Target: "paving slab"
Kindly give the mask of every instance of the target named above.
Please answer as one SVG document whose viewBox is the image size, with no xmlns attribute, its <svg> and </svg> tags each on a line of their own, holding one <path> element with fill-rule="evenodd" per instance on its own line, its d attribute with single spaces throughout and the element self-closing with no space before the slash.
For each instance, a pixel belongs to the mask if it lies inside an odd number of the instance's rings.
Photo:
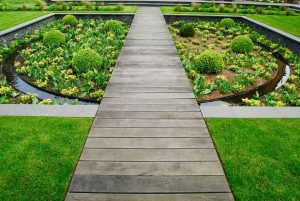
<svg viewBox="0 0 300 201">
<path fill-rule="evenodd" d="M 80 200 L 89 201 L 121 201 L 119 200 L 126 201 L 233 201 L 234 199 L 231 193 L 204 193 L 176 194 L 110 194 L 88 193 L 68 193 L 66 199 L 66 201 L 76 201 Z"/>
<path fill-rule="evenodd" d="M 300 118 L 300 107 L 256 107 L 236 106 L 200 106 L 201 111 L 203 115 L 203 117 L 208 118 Z"/>
<path fill-rule="evenodd" d="M 187 137 L 191 138 L 194 137 L 208 137 L 209 135 L 207 128 L 121 128 L 123 129 L 117 128 L 100 128 L 92 127 L 90 132 L 89 137 L 99 137 L 103 138 L 108 137 L 125 138 L 138 137 L 144 138 L 145 137 L 151 137 L 155 138 L 166 137 L 176 138 Z"/>
<path fill-rule="evenodd" d="M 158 7 L 139 7 L 138 11 L 134 18 L 119 57 L 95 118 L 70 185 L 66 200 L 119 200 L 141 201 L 148 200 L 159 201 L 178 200 L 182 201 L 191 200 L 233 200 L 231 192 L 212 140 L 209 134 L 198 105 L 164 19 Z"/>
<path fill-rule="evenodd" d="M 0 104 L 0 116 L 43 116 L 64 117 L 95 117 L 96 113 L 98 109 L 99 105 L 44 105 L 22 104 Z"/>
<path fill-rule="evenodd" d="M 156 175 L 168 176 L 175 175 L 218 175 L 223 176 L 223 170 L 219 162 L 214 162 L 110 162 L 88 161 L 79 161 L 76 171 L 77 174 L 82 175 L 144 175 L 142 176 L 149 175 L 147 176 Z"/>
<path fill-rule="evenodd" d="M 74 175 L 70 188 L 69 192 L 85 192 L 114 193 L 137 193 L 141 192 L 148 193 L 186 193 L 205 192 L 203 193 L 212 192 L 222 192 L 220 193 L 230 192 L 225 176 L 120 176 L 84 175 Z"/>
</svg>

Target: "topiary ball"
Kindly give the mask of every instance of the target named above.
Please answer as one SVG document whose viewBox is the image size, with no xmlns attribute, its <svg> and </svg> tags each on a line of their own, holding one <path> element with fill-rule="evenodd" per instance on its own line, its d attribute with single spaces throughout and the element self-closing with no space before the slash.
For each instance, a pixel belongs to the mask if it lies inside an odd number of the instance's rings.
<svg viewBox="0 0 300 201">
<path fill-rule="evenodd" d="M 79 73 L 83 73 L 86 72 L 91 69 L 100 69 L 102 64 L 102 59 L 101 57 L 96 51 L 89 48 L 88 48 L 80 50 L 76 53 L 73 54 L 72 63 L 72 65 L 75 71 Z"/>
<path fill-rule="evenodd" d="M 107 31 L 111 31 L 115 33 L 121 32 L 122 28 L 123 28 L 121 22 L 117 20 L 110 20 L 106 21 L 104 25 L 104 29 Z"/>
<path fill-rule="evenodd" d="M 246 35 L 242 35 L 234 38 L 231 43 L 231 48 L 233 52 L 238 53 L 247 53 L 251 52 L 254 46 L 254 45 L 251 39 Z"/>
<path fill-rule="evenodd" d="M 195 31 L 193 26 L 190 24 L 185 24 L 181 26 L 179 31 L 179 35 L 183 37 L 193 37 L 195 35 Z"/>
<path fill-rule="evenodd" d="M 49 45 L 60 45 L 64 43 L 65 43 L 66 39 L 64 34 L 58 30 L 52 30 L 48 32 L 46 32 L 43 36 L 43 40 L 44 44 Z"/>
<path fill-rule="evenodd" d="M 62 20 L 63 23 L 67 25 L 75 26 L 79 23 L 78 22 L 77 18 L 73 15 L 65 15 Z"/>
<path fill-rule="evenodd" d="M 229 18 L 225 18 L 220 21 L 220 26 L 226 28 L 227 29 L 235 26 L 235 23 L 233 19 Z"/>
<path fill-rule="evenodd" d="M 197 70 L 201 73 L 214 74 L 221 72 L 224 68 L 224 62 L 221 54 L 218 52 L 212 50 L 209 50 L 202 52 L 200 55 L 195 57 L 194 61 L 194 65 Z"/>
</svg>

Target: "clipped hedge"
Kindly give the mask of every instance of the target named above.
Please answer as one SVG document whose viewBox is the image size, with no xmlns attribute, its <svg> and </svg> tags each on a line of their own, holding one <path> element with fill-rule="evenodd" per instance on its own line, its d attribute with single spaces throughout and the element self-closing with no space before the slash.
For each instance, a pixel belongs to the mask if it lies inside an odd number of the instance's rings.
<svg viewBox="0 0 300 201">
<path fill-rule="evenodd" d="M 76 53 L 73 54 L 72 63 L 72 65 L 75 71 L 79 73 L 83 73 L 89 71 L 87 70 L 96 69 L 100 69 L 102 65 L 102 59 L 101 57 L 96 51 L 89 48 L 88 48 L 80 50 Z"/>
<path fill-rule="evenodd" d="M 231 48 L 233 52 L 238 53 L 248 53 L 252 51 L 254 46 L 254 45 L 252 41 L 249 37 L 250 36 L 245 35 L 241 35 L 234 38 L 231 43 Z"/>
<path fill-rule="evenodd" d="M 194 62 L 194 67 L 201 73 L 214 74 L 222 72 L 224 68 L 224 62 L 221 54 L 218 52 L 212 50 L 209 50 L 202 52 L 200 55 L 195 57 Z"/>
<path fill-rule="evenodd" d="M 193 37 L 195 35 L 195 31 L 193 26 L 190 24 L 184 24 L 180 27 L 179 34 L 180 36 L 185 37 Z"/>
<path fill-rule="evenodd" d="M 67 25 L 75 26 L 79 23 L 78 22 L 77 18 L 73 15 L 66 15 L 62 20 L 63 23 Z"/>
<path fill-rule="evenodd" d="M 51 30 L 51 31 L 44 33 L 43 38 L 43 40 L 44 44 L 49 45 L 55 45 L 57 46 L 62 44 L 66 42 L 66 39 L 64 34 L 58 30 Z"/>
<path fill-rule="evenodd" d="M 227 29 L 235 26 L 235 23 L 233 19 L 229 18 L 225 18 L 220 21 L 220 26 L 226 28 Z"/>
<path fill-rule="evenodd" d="M 104 29 L 107 31 L 111 31 L 115 33 L 119 33 L 122 29 L 123 27 L 122 28 L 122 23 L 120 21 L 116 20 L 109 20 L 105 22 Z"/>
</svg>

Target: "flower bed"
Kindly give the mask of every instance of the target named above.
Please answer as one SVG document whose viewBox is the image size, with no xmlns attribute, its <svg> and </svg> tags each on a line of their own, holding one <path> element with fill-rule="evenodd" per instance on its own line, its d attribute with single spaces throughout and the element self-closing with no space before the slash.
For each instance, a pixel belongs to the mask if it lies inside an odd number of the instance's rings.
<svg viewBox="0 0 300 201">
<path fill-rule="evenodd" d="M 268 105 L 272 106 L 295 105 L 300 105 L 299 94 L 299 75 L 300 63 L 298 57 L 287 49 L 270 41 L 264 36 L 253 31 L 250 27 L 237 23 L 230 19 L 224 19 L 221 23 L 208 21 L 192 22 L 178 21 L 169 26 L 171 32 L 185 69 L 189 78 L 195 94 L 200 102 L 220 99 L 241 94 L 245 94 L 249 91 L 255 90 L 262 86 L 267 84 L 278 75 L 279 68 L 283 68 L 283 66 L 278 66 L 281 62 L 274 56 L 274 52 L 280 52 L 285 58 L 286 62 L 289 62 L 292 67 L 292 74 L 288 81 L 292 83 L 287 83 L 277 92 L 270 93 L 261 100 L 257 93 L 256 100 L 247 98 L 243 100 L 244 104 L 249 105 Z M 188 37 L 180 32 L 184 31 L 187 33 L 186 29 L 187 24 L 192 27 L 194 33 Z M 292 87 L 287 86 L 292 85 Z"/>
<path fill-rule="evenodd" d="M 104 93 L 105 88 L 108 82 L 124 41 L 126 35 L 129 29 L 128 25 L 116 20 L 111 20 L 105 21 L 101 20 L 87 19 L 78 20 L 73 16 L 68 16 L 62 20 L 58 20 L 50 23 L 39 29 L 32 34 L 26 36 L 22 39 L 12 42 L 10 47 L 5 47 L 0 50 L 1 55 L 11 54 L 15 48 L 23 46 L 19 53 L 15 59 L 15 68 L 17 72 L 27 83 L 49 92 L 72 98 L 100 101 Z M 4 103 L 9 101 L 11 97 L 6 96 Z"/>
</svg>

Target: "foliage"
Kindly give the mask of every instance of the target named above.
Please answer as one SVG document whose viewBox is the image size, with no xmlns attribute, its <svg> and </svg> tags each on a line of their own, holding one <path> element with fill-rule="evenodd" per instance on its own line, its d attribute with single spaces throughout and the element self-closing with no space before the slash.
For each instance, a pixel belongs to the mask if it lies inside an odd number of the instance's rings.
<svg viewBox="0 0 300 201">
<path fill-rule="evenodd" d="M 64 24 L 68 25 L 75 26 L 79 23 L 78 22 L 77 18 L 73 15 L 68 14 L 70 15 L 65 15 L 62 20 Z"/>
<path fill-rule="evenodd" d="M 288 79 L 288 83 L 275 92 L 259 97 L 249 98 L 244 100 L 244 105 L 263 106 L 300 106 L 300 100 L 299 91 L 300 83 L 300 61 L 297 55 L 286 48 L 269 40 L 266 36 L 259 34 L 249 27 L 242 24 L 238 23 L 233 27 L 226 29 L 222 28 L 217 22 L 207 21 L 191 22 L 179 21 L 169 26 L 170 31 L 188 77 L 198 100 L 208 100 L 212 97 L 215 98 L 222 97 L 234 94 L 239 94 L 256 87 L 273 78 L 278 68 L 278 64 L 273 52 L 277 52 L 284 56 L 287 63 L 292 67 L 291 74 Z M 198 70 L 195 61 L 199 55 L 207 50 L 212 51 L 216 51 L 221 54 L 224 61 L 224 70 L 216 74 L 211 74 Z M 245 37 L 246 34 L 256 43 L 253 47 L 253 51 L 246 53 L 235 53 L 230 49 L 233 39 L 238 36 Z M 178 36 L 179 28 L 187 23 L 191 24 L 195 29 L 195 37 L 191 38 L 186 38 Z M 269 47 L 268 51 L 259 44 Z"/>
<path fill-rule="evenodd" d="M 235 25 L 235 23 L 233 19 L 229 18 L 225 18 L 220 21 L 220 26 L 228 29 L 229 28 L 236 26 Z"/>
<path fill-rule="evenodd" d="M 72 64 L 75 71 L 79 73 L 85 73 L 90 70 L 96 69 L 100 70 L 101 68 L 102 63 L 102 59 L 101 57 L 96 51 L 89 48 L 84 49 L 77 51 L 79 52 L 74 53 L 72 60 Z"/>
<path fill-rule="evenodd" d="M 111 31 L 117 34 L 121 33 L 122 31 L 122 23 L 120 21 L 116 20 L 108 20 L 107 22 L 106 20 L 104 27 L 106 31 Z"/>
<path fill-rule="evenodd" d="M 231 47 L 232 51 L 236 52 L 237 53 L 248 53 L 252 51 L 254 45 L 251 39 L 246 35 L 241 35 L 234 38 L 231 43 Z"/>
<path fill-rule="evenodd" d="M 183 37 L 193 37 L 195 35 L 195 31 L 193 26 L 190 24 L 185 24 L 181 26 L 179 31 L 179 35 Z"/>
<path fill-rule="evenodd" d="M 60 31 L 58 30 L 52 30 L 48 32 L 46 32 L 43 36 L 43 41 L 45 45 L 53 45 L 58 46 L 65 43 L 66 41 L 65 35 Z"/>
<path fill-rule="evenodd" d="M 224 62 L 222 57 L 221 54 L 215 51 L 209 50 L 202 52 L 200 55 L 195 57 L 194 62 L 195 68 L 201 73 L 213 74 L 221 72 L 224 68 Z"/>
<path fill-rule="evenodd" d="M 79 20 L 78 26 L 74 27 L 64 24 L 61 19 L 48 24 L 38 30 L 33 34 L 28 36 L 29 38 L 20 39 L 21 43 L 16 43 L 16 47 L 22 44 L 28 44 L 25 49 L 20 51 L 21 60 L 15 62 L 16 71 L 25 79 L 33 84 L 45 89 L 54 91 L 69 96 L 89 98 L 99 101 L 102 97 L 100 92 L 104 90 L 110 77 L 123 43 L 125 36 L 128 31 L 128 25 L 121 23 L 121 28 L 118 29 L 119 34 L 104 29 L 105 21 L 89 19 Z M 65 44 L 61 47 L 57 46 L 43 44 L 40 39 L 46 31 L 54 29 L 64 33 L 66 40 Z M 13 52 L 13 48 L 2 49 L 9 54 Z"/>
</svg>

